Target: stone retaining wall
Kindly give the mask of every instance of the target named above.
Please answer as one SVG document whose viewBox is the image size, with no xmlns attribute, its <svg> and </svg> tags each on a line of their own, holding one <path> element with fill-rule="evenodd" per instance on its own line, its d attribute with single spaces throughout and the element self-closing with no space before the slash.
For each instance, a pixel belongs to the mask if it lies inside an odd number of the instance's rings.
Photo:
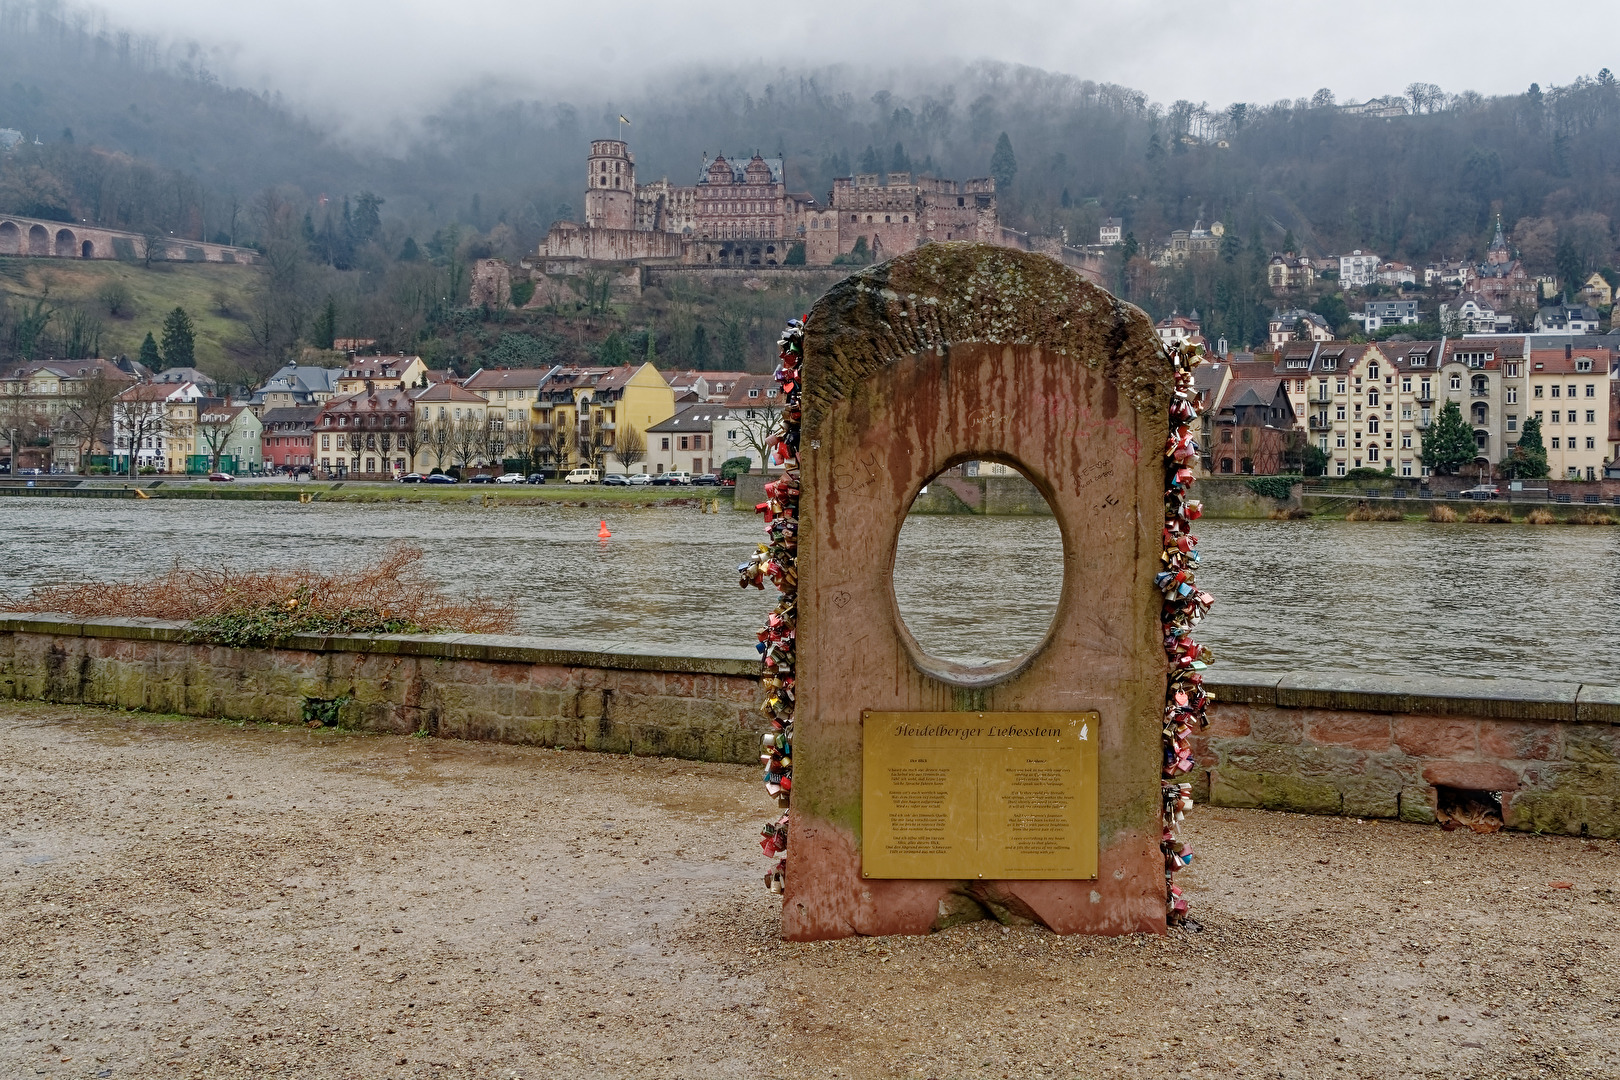
<svg viewBox="0 0 1620 1080">
<path fill-rule="evenodd" d="M 57 616 L 0 616 L 0 698 L 91 704 L 196 716 L 294 723 L 331 719 L 352 728 L 720 761 L 755 764 L 764 723 L 757 711 L 759 667 L 752 648 L 713 650 L 695 657 L 613 643 L 470 635 L 297 638 L 276 649 L 240 650 L 191 642 L 183 626 L 144 620 L 78 620 Z M 1311 677 L 1212 673 L 1211 725 L 1196 743 L 1200 767 L 1192 776 L 1200 803 L 1419 821 L 1434 821 L 1437 786 L 1501 793 L 1508 828 L 1620 838 L 1620 687 L 1593 685 L 1372 678 L 1313 673 Z"/>
<path fill-rule="evenodd" d="M 192 642 L 182 625 L 145 620 L 74 620 L 56 616 L 0 617 L 0 698 L 91 704 L 195 716 L 290 723 L 324 720 L 363 730 L 404 734 L 424 730 L 435 736 L 745 763 L 757 762 L 764 720 L 759 716 L 758 654 L 745 648 L 699 658 L 598 643 L 480 635 L 293 638 L 276 649 L 237 649 Z"/>
</svg>

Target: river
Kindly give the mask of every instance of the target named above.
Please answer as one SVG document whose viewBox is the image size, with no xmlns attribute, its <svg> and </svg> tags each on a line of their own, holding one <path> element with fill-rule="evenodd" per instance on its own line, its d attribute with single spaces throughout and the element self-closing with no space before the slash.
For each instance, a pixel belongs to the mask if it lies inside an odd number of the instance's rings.
<svg viewBox="0 0 1620 1080">
<path fill-rule="evenodd" d="M 41 582 L 132 577 L 166 570 L 175 559 L 226 561 L 243 568 L 361 562 L 399 539 L 424 548 L 428 569 L 454 591 L 480 589 L 512 596 L 522 632 L 616 644 L 692 649 L 747 644 L 775 595 L 737 588 L 734 569 L 761 535 L 756 517 L 728 509 L 705 515 L 690 507 L 597 510 L 559 506 L 476 508 L 462 505 L 7 499 L 0 502 L 0 591 L 16 593 Z M 1203 583 L 1218 599 L 1201 633 L 1222 670 L 1298 671 L 1315 668 L 1369 674 L 1613 682 L 1608 666 L 1620 652 L 1620 529 L 1601 527 L 1338 522 L 1202 521 Z M 1059 585 L 1052 518 L 917 516 L 908 518 L 897 557 L 896 594 L 913 634 L 934 654 L 966 661 L 1019 654 L 1040 639 L 1050 621 Z M 595 533 L 604 512 L 614 537 L 600 542 Z"/>
</svg>

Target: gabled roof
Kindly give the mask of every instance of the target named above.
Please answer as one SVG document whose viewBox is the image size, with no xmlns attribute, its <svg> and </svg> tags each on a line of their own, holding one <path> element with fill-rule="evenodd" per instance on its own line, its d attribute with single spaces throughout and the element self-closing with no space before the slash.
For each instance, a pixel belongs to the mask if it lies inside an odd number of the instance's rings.
<svg viewBox="0 0 1620 1080">
<path fill-rule="evenodd" d="M 261 423 L 266 427 L 277 424 L 313 425 L 321 409 L 316 405 L 298 405 L 300 406 L 280 407 L 266 410 L 260 417 Z"/>
<path fill-rule="evenodd" d="M 365 391 L 334 397 L 320 407 L 320 414 L 325 415 L 410 411 L 412 404 L 408 391 L 398 388 L 379 388 L 369 392 Z"/>
<path fill-rule="evenodd" d="M 456 403 L 460 402 L 486 404 L 484 397 L 465 389 L 452 381 L 432 383 L 427 387 L 410 391 L 409 396 L 414 403 Z"/>
<path fill-rule="evenodd" d="M 544 383 L 555 368 L 480 368 L 460 385 L 470 390 L 536 390 Z"/>
<path fill-rule="evenodd" d="M 1567 356 L 1563 348 L 1551 349 L 1532 349 L 1529 359 L 1529 373 L 1538 375 L 1559 374 L 1608 375 L 1610 364 L 1610 353 L 1602 348 L 1570 349 Z M 1578 372 L 1579 361 L 1589 361 L 1590 371 Z"/>
<path fill-rule="evenodd" d="M 665 433 L 701 431 L 709 431 L 714 421 L 730 418 L 728 412 L 722 405 L 708 403 L 697 403 L 682 409 L 670 418 L 647 427 L 647 433 Z"/>
<path fill-rule="evenodd" d="M 778 385 L 773 375 L 745 375 L 737 380 L 724 404 L 728 409 L 732 409 L 778 405 L 782 401 L 779 392 L 774 396 L 768 395 L 767 391 L 778 391 Z M 749 396 L 749 391 L 758 391 L 754 397 Z"/>
</svg>

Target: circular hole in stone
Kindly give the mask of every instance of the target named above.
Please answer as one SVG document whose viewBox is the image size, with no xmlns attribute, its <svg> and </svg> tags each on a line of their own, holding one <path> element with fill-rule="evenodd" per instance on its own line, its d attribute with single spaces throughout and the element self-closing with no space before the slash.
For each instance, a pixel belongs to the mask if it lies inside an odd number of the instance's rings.
<svg viewBox="0 0 1620 1080">
<path fill-rule="evenodd" d="M 1055 618 L 1063 584 L 1062 536 L 1045 497 L 1015 466 L 972 460 L 947 469 L 930 480 L 915 499 L 898 535 L 892 585 L 901 619 L 927 660 L 944 663 L 927 665 L 944 677 L 994 676 L 1012 668 L 1043 641 Z"/>
</svg>

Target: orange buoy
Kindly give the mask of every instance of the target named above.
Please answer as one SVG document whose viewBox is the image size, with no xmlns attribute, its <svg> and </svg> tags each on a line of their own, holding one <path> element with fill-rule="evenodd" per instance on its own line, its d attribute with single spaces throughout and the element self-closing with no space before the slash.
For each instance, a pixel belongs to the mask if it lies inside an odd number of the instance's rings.
<svg viewBox="0 0 1620 1080">
<path fill-rule="evenodd" d="M 612 535 L 607 526 L 605 520 L 602 520 L 597 535 L 599 539 L 608 539 Z"/>
</svg>

